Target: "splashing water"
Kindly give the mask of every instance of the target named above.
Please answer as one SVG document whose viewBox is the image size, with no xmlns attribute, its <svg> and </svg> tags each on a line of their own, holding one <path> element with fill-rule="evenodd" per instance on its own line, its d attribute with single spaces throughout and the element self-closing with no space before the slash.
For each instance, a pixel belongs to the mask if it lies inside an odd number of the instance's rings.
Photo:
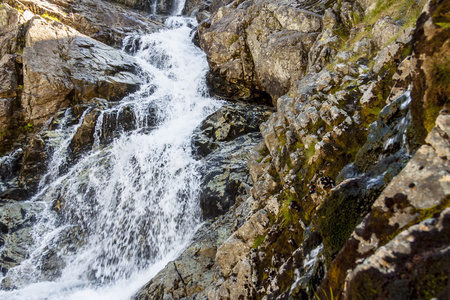
<svg viewBox="0 0 450 300">
<path fill-rule="evenodd" d="M 191 157 L 191 134 L 205 117 L 217 109 L 221 104 L 206 96 L 205 75 L 208 67 L 203 53 L 191 43 L 190 33 L 194 20 L 178 17 L 170 17 L 165 24 L 171 28 L 154 34 L 140 37 L 140 47 L 134 55 L 144 71 L 142 76 L 146 82 L 139 91 L 127 97 L 116 106 L 100 112 L 95 129 L 93 150 L 84 154 L 72 167 L 66 167 L 70 142 L 89 110 L 85 111 L 78 124 L 67 128 L 64 123 L 55 131 L 51 141 L 55 150 L 46 175 L 41 182 L 39 193 L 28 201 L 42 207 L 38 219 L 32 230 L 35 243 L 28 259 L 9 271 L 8 278 L 18 289 L 11 291 L 0 291 L 0 299 L 126 299 L 130 297 L 168 262 L 174 259 L 184 249 L 201 222 L 197 194 L 200 182 L 197 170 L 200 164 Z M 134 117 L 134 130 L 122 131 L 110 144 L 101 144 L 105 118 L 126 109 L 131 110 Z M 55 210 L 55 202 L 60 211 Z"/>
</svg>

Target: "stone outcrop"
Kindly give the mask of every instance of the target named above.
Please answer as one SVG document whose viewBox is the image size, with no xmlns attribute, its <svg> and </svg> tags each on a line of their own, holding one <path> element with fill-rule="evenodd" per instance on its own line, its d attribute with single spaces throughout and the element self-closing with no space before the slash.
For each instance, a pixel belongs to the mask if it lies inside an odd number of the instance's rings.
<svg viewBox="0 0 450 300">
<path fill-rule="evenodd" d="M 104 98 L 108 100 L 117 100 L 138 88 L 140 81 L 133 73 L 138 72 L 138 67 L 132 58 L 116 50 L 87 37 L 70 28 L 56 22 L 52 24 L 37 16 L 31 20 L 25 37 L 26 41 L 23 56 L 24 78 L 24 88 L 22 96 L 22 106 L 25 111 L 25 118 L 36 125 L 40 125 L 60 109 L 67 107 L 72 103 L 79 103 L 86 102 L 96 97 Z"/>
<path fill-rule="evenodd" d="M 54 113 L 60 109 L 80 103 L 85 103 L 96 97 L 100 97 L 110 100 L 116 100 L 137 89 L 140 82 L 136 75 L 140 69 L 132 58 L 107 46 L 101 42 L 117 47 L 122 45 L 122 41 L 125 36 L 131 34 L 152 32 L 162 27 L 162 24 L 125 9 L 119 5 L 90 0 L 82 1 L 20 1 L 11 0 L 1 4 L 0 9 L 2 23 L 0 33 L 0 50 L 2 69 L 0 76 L 3 84 L 0 99 L 0 126 L 1 154 L 10 151 L 14 144 L 22 143 Z"/>
<path fill-rule="evenodd" d="M 412 104 L 412 121 L 416 129 L 414 133 L 415 139 L 418 144 L 423 143 L 428 133 L 433 127 L 436 119 L 442 107 L 448 110 L 449 89 L 448 70 L 450 62 L 446 54 L 450 49 L 450 42 L 448 41 L 449 29 L 446 25 L 448 21 L 446 14 L 448 13 L 449 7 L 445 1 L 429 2 L 424 10 L 424 14 L 419 18 L 412 45 L 413 51 L 413 55 L 411 63 L 411 67 L 418 71 L 412 75 L 412 94 L 414 98 L 418 100 Z"/>
<path fill-rule="evenodd" d="M 259 125 L 267 119 L 271 112 L 270 108 L 239 104 L 231 106 L 223 106 L 218 111 L 207 118 L 194 133 L 193 145 L 196 156 L 204 160 L 204 164 L 200 171 L 202 175 L 203 183 L 200 194 L 200 204 L 204 218 L 213 218 L 223 214 L 234 204 L 237 196 L 247 189 L 251 183 L 246 165 L 248 153 L 262 140 L 259 131 Z"/>
<path fill-rule="evenodd" d="M 144 16 L 138 12 L 127 9 L 120 5 L 114 3 L 97 0 L 42 0 L 38 1 L 26 0 L 21 1 L 11 0 L 6 0 L 8 4 L 24 12 L 22 17 L 29 18 L 34 14 L 43 16 L 48 20 L 58 21 L 88 36 L 111 46 L 117 47 L 121 47 L 123 39 L 129 35 L 148 33 L 153 32 L 161 28 L 162 24 L 149 18 Z"/>
<path fill-rule="evenodd" d="M 123 4 L 129 7 L 133 8 L 149 13 L 157 14 L 162 15 L 169 15 L 175 11 L 177 2 L 174 0 L 112 0 L 110 1 Z"/>
<path fill-rule="evenodd" d="M 12 137 L 10 141 L 9 139 L 12 135 L 9 130 L 17 125 L 17 117 L 14 113 L 18 105 L 17 97 L 20 96 L 21 91 L 20 86 L 20 58 L 15 54 L 19 48 L 19 41 L 17 37 L 19 33 L 19 12 L 6 4 L 0 4 L 0 67 L 0 119 L 0 142 L 1 140 L 0 152 L 3 153 L 9 149 L 10 144 L 12 144 Z"/>
<path fill-rule="evenodd" d="M 375 202 L 370 213 L 355 230 L 333 263 L 329 274 L 322 285 L 323 291 L 329 291 L 328 285 L 334 290 L 334 294 L 343 293 L 347 299 L 353 299 L 360 293 L 367 295 L 369 288 L 371 297 L 418 298 L 426 298 L 427 292 L 439 297 L 447 288 L 448 274 L 435 273 L 434 268 L 449 268 L 445 257 L 449 242 L 439 235 L 445 236 L 448 229 L 448 212 L 450 185 L 447 179 L 450 166 L 446 160 L 450 144 L 448 137 L 450 126 L 450 116 L 446 114 L 437 118 L 436 125 L 426 139 L 427 144 L 421 147 L 402 171 L 390 183 Z M 432 264 L 437 260 L 440 267 L 430 265 L 429 272 L 419 257 Z M 422 273 L 410 274 L 409 269 L 420 270 L 428 275 L 420 277 Z M 427 250 L 417 244 L 424 242 L 420 239 L 429 240 Z M 402 272 L 395 275 L 391 272 Z M 342 291 L 345 282 L 347 287 Z"/>
<path fill-rule="evenodd" d="M 0 51 L 0 55 L 10 54 L 14 53 L 19 49 L 17 49 L 19 41 L 17 39 L 19 28 L 18 24 L 19 20 L 19 12 L 8 5 L 4 3 L 0 5 L 0 38 L 0 44 L 1 46 Z"/>
<path fill-rule="evenodd" d="M 183 9 L 183 15 L 192 16 L 192 17 L 196 17 L 199 22 L 203 21 L 209 18 L 211 15 L 210 11 L 214 11 L 212 7 L 214 1 L 196 0 L 194 1 L 186 1 L 185 5 Z"/>
<path fill-rule="evenodd" d="M 364 292 L 368 295 L 367 286 L 378 287 L 371 290 L 371 297 L 400 298 L 426 298 L 432 296 L 444 299 L 448 293 L 448 276 L 433 270 L 436 260 L 444 269 L 448 262 L 437 253 L 444 253 L 448 243 L 438 235 L 445 234 L 448 202 L 448 183 L 445 178 L 448 168 L 445 151 L 448 151 L 448 117 L 445 102 L 448 97 L 444 95 L 441 85 L 436 86 L 436 77 L 426 75 L 434 68 L 430 55 L 437 55 L 443 51 L 449 51 L 449 41 L 444 39 L 437 40 L 437 36 L 446 36 L 446 29 L 434 23 L 447 4 L 442 2 L 430 3 L 425 6 L 424 11 L 417 23 L 417 28 L 413 37 L 412 73 L 410 77 L 412 84 L 411 121 L 413 125 L 407 132 L 412 147 L 418 144 L 427 144 L 420 147 L 402 172 L 396 177 L 375 202 L 371 211 L 363 221 L 355 230 L 334 261 L 328 275 L 322 284 L 321 290 L 328 291 L 332 289 L 335 295 L 341 293 L 348 299 L 354 298 L 356 294 Z M 425 250 L 418 245 L 416 241 L 422 238 L 428 241 L 429 248 Z M 411 268 L 417 271 L 418 277 L 410 273 Z M 430 264 L 426 267 L 419 261 L 422 259 Z M 394 279 L 390 270 L 398 272 Z M 418 141 L 429 131 L 424 141 Z M 382 267 L 377 263 L 387 261 Z M 429 81 L 426 89 L 422 84 Z M 439 110 L 442 114 L 435 119 Z M 367 280 L 367 274 L 374 279 Z M 440 61 L 435 56 L 434 61 Z M 435 124 L 434 129 L 429 128 Z"/>
<path fill-rule="evenodd" d="M 322 27 L 321 16 L 313 12 L 297 8 L 294 1 L 280 3 L 273 1 L 235 1 L 229 5 L 220 7 L 211 17 L 210 21 L 203 22 L 199 28 L 200 45 L 207 55 L 211 68 L 208 78 L 216 93 L 221 96 L 235 99 L 252 100 L 263 98 L 258 101 L 264 101 L 268 94 L 275 101 L 281 95 L 285 94 L 294 81 L 301 79 L 307 67 L 307 55 Z"/>
</svg>

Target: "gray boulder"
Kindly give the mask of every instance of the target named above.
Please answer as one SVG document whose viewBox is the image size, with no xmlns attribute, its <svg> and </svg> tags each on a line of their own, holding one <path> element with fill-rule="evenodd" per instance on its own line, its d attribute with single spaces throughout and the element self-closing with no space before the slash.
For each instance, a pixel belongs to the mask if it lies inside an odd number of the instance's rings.
<svg viewBox="0 0 450 300">
<path fill-rule="evenodd" d="M 100 97 L 109 100 L 117 100 L 139 88 L 140 80 L 135 74 L 139 69 L 133 58 L 121 52 L 85 36 L 71 28 L 57 22 L 49 23 L 40 17 L 36 17 L 31 20 L 26 36 L 26 47 L 23 54 L 24 76 L 24 89 L 21 101 L 26 117 L 35 125 L 40 126 L 51 116 L 59 110 L 75 103 L 86 102 L 96 97 Z"/>
<path fill-rule="evenodd" d="M 44 0 L 40 1 L 26 0 L 20 1 L 20 5 L 16 1 L 8 0 L 9 3 L 22 10 L 28 15 L 33 15 L 31 12 L 45 16 L 49 20 L 56 20 L 65 24 L 90 37 L 109 45 L 120 48 L 125 37 L 131 34 L 142 33 L 150 33 L 160 29 L 163 25 L 159 22 L 154 20 L 138 12 L 128 9 L 122 5 L 101 0 Z M 132 1 L 126 0 L 117 2 L 125 4 Z M 150 9 L 145 9 L 146 12 L 150 12 Z"/>
<path fill-rule="evenodd" d="M 237 196 L 245 191 L 251 183 L 246 165 L 248 154 L 261 140 L 261 136 L 259 132 L 259 125 L 269 117 L 272 109 L 252 105 L 236 104 L 224 106 L 207 118 L 194 133 L 193 140 L 194 154 L 205 162 L 203 168 L 200 170 L 204 184 L 200 193 L 200 204 L 204 218 L 213 218 L 223 214 L 234 204 Z"/>
</svg>

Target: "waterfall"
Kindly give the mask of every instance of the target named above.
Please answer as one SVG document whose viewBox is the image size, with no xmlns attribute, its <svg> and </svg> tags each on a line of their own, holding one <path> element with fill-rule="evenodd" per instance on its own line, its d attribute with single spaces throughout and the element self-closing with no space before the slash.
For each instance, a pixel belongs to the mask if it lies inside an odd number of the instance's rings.
<svg viewBox="0 0 450 300">
<path fill-rule="evenodd" d="M 28 201 L 40 212 L 31 232 L 35 244 L 30 250 L 29 258 L 7 273 L 8 280 L 18 289 L 10 291 L 0 291 L 0 299 L 126 299 L 130 297 L 168 262 L 176 258 L 187 245 L 201 222 L 198 200 L 200 179 L 197 171 L 200 166 L 191 156 L 191 134 L 205 117 L 217 109 L 221 104 L 207 96 L 205 77 L 208 67 L 204 53 L 191 43 L 190 32 L 195 20 L 179 17 L 171 17 L 165 23 L 170 29 L 149 35 L 128 38 L 129 43 L 134 38 L 139 38 L 140 42 L 135 56 L 143 70 L 142 77 L 145 82 L 139 91 L 127 97 L 114 107 L 101 109 L 95 128 L 93 149 L 82 156 L 73 166 L 67 167 L 69 144 L 89 110 L 85 112 L 77 124 L 70 126 L 64 123 L 65 118 L 71 118 L 71 111 L 67 111 L 60 126 L 54 131 L 51 143 L 54 150 L 47 173 L 41 182 L 39 192 Z M 109 143 L 101 143 L 104 118 L 126 109 L 132 111 L 134 126 L 133 130 L 124 130 Z M 49 264 L 52 271 L 48 272 Z"/>
</svg>

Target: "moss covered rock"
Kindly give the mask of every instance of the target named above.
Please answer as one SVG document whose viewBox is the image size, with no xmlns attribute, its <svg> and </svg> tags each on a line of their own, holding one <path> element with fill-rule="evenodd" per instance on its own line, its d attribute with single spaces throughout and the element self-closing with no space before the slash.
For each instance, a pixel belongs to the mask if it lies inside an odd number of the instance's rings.
<svg viewBox="0 0 450 300">
<path fill-rule="evenodd" d="M 321 290 L 327 291 L 331 288 L 336 296 L 342 292 L 350 298 L 359 292 L 365 295 L 363 290 L 356 290 L 350 291 L 344 288 L 344 282 L 352 278 L 358 278 L 350 276 L 349 270 L 358 270 L 359 266 L 369 261 L 376 261 L 376 255 L 385 255 L 386 248 L 380 248 L 395 239 L 404 239 L 399 234 L 422 221 L 438 216 L 449 206 L 450 185 L 447 179 L 450 168 L 447 157 L 450 153 L 448 141 L 450 126 L 450 115 L 441 115 L 436 122 L 437 126 L 433 129 L 427 138 L 428 144 L 421 147 L 402 171 L 390 183 L 375 202 L 371 211 L 359 226 L 355 230 L 333 262 L 325 280 L 322 284 L 319 296 L 323 296 Z M 403 286 L 411 296 L 418 291 L 416 285 Z M 382 295 L 389 290 L 376 290 L 374 297 Z M 433 296 L 439 296 L 443 289 L 439 289 L 433 292 Z M 396 251 L 394 245 L 399 245 L 392 242 L 390 248 L 392 252 Z M 379 266 L 375 273 L 380 272 L 385 273 Z M 422 233 L 416 233 L 427 235 L 428 228 Z M 411 230 L 411 232 L 416 231 L 420 226 Z M 373 282 L 374 287 L 381 283 Z M 404 264 L 396 261 L 391 262 L 397 264 Z M 403 259 L 400 254 L 397 259 Z M 426 278 L 421 283 L 426 284 Z M 421 280 L 419 277 L 413 280 Z"/>
</svg>

